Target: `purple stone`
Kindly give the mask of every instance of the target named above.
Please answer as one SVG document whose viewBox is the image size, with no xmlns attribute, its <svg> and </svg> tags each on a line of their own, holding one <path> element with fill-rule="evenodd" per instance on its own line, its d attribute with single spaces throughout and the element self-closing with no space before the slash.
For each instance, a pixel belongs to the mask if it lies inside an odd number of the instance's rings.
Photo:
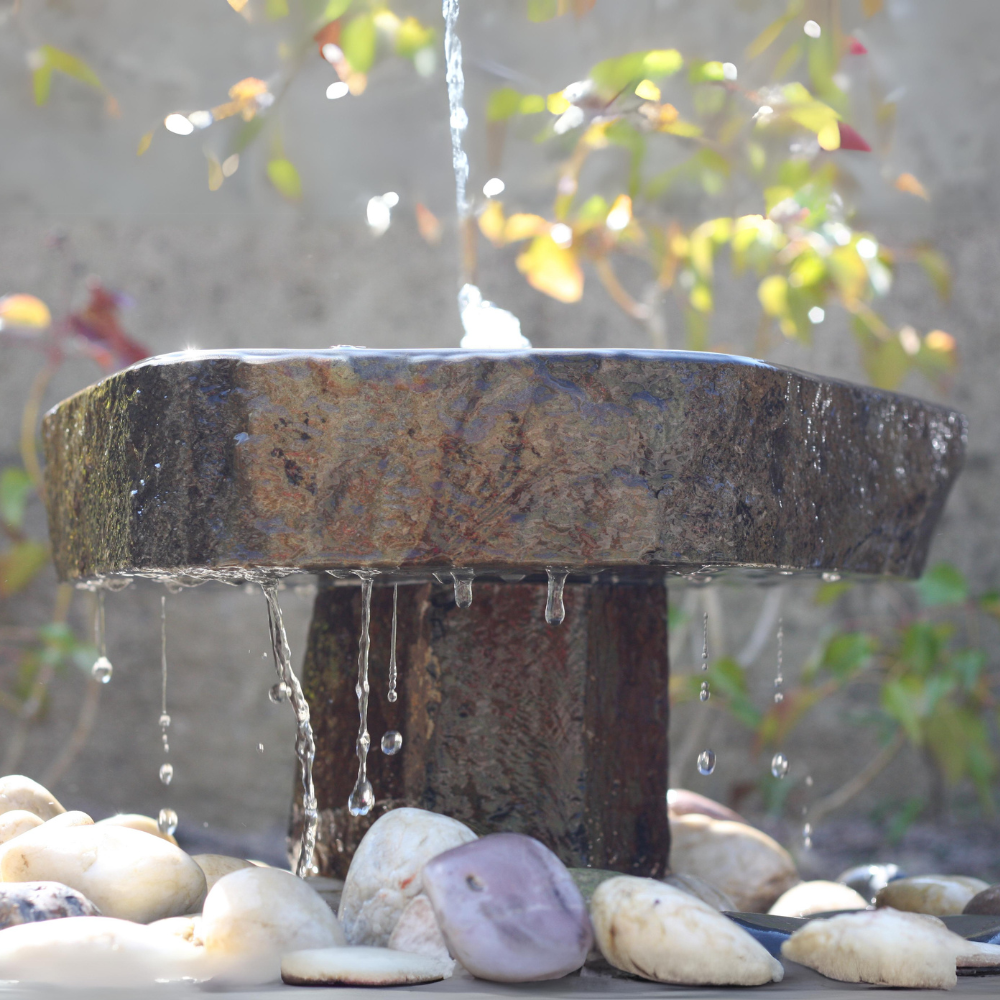
<svg viewBox="0 0 1000 1000">
<path fill-rule="evenodd" d="M 431 902 L 439 927 L 453 956 L 472 974 L 486 980 L 502 982 L 526 982 L 559 978 L 582 967 L 592 945 L 593 933 L 586 905 L 569 872 L 550 850 L 533 838 L 512 832 L 490 835 L 440 854 L 424 865 L 422 885 Z"/>
</svg>

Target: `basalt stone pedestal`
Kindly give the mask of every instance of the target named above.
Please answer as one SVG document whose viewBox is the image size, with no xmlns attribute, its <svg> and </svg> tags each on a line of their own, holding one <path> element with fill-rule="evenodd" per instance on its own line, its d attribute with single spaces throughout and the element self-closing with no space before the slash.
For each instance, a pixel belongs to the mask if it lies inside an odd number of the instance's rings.
<svg viewBox="0 0 1000 1000">
<path fill-rule="evenodd" d="M 913 399 L 723 355 L 644 351 L 333 351 L 188 352 L 144 361 L 67 399 L 45 417 L 46 499 L 55 564 L 63 580 L 97 581 L 116 576 L 234 581 L 271 579 L 293 572 L 375 570 L 373 685 L 385 684 L 391 582 L 400 583 L 400 701 L 372 700 L 372 782 L 383 805 L 407 802 L 450 813 L 478 828 L 533 832 L 570 862 L 655 874 L 667 860 L 665 577 L 736 570 L 919 576 L 935 525 L 963 459 L 967 424 L 960 413 Z M 343 872 L 366 821 L 350 821 L 343 811 L 356 769 L 354 679 L 360 617 L 358 588 L 331 581 L 318 596 L 305 674 L 319 745 L 316 769 L 324 818 L 322 861 L 328 872 Z M 545 626 L 542 613 L 546 567 L 569 571 L 564 625 Z M 459 610 L 445 582 L 452 570 L 475 570 L 473 606 Z M 404 733 L 401 755 L 383 759 L 376 742 L 389 726 Z"/>
</svg>

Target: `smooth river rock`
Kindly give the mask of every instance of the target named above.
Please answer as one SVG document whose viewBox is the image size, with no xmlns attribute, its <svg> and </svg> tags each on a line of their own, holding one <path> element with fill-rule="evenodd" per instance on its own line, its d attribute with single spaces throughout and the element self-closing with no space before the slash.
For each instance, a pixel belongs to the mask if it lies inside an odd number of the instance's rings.
<svg viewBox="0 0 1000 1000">
<path fill-rule="evenodd" d="M 941 875 L 926 875 L 893 880 L 876 894 L 876 907 L 891 907 L 897 910 L 941 916 L 960 914 L 973 897 L 989 888 L 989 883 L 979 879 L 965 876 Z"/>
<path fill-rule="evenodd" d="M 203 871 L 206 881 L 206 892 L 210 891 L 221 878 L 236 871 L 256 867 L 252 862 L 234 857 L 215 854 L 200 854 L 191 857 Z"/>
<path fill-rule="evenodd" d="M 200 947 L 204 945 L 204 939 L 202 929 L 202 917 L 200 913 L 161 919 L 148 925 L 152 929 L 164 933 Z"/>
<path fill-rule="evenodd" d="M 869 905 L 866 899 L 853 889 L 838 882 L 816 880 L 800 883 L 783 893 L 768 911 L 770 915 L 800 917 L 840 910 L 865 910 Z"/>
<path fill-rule="evenodd" d="M 973 896 L 966 905 L 962 912 L 967 914 L 1000 915 L 1000 885 L 992 885 Z"/>
<path fill-rule="evenodd" d="M 674 872 L 704 879 L 730 897 L 738 910 L 744 912 L 766 912 L 785 891 L 801 881 L 790 854 L 768 835 L 746 824 L 725 820 L 716 820 L 697 813 L 670 818 L 671 844 L 670 865 Z"/>
<path fill-rule="evenodd" d="M 157 819 L 141 814 L 117 814 L 99 821 L 96 825 L 101 826 L 111 826 L 129 828 L 161 838 L 177 847 L 177 841 L 173 835 L 159 831 Z"/>
<path fill-rule="evenodd" d="M 24 923 L 34 922 L 78 916 L 98 916 L 101 912 L 92 901 L 76 890 L 57 882 L 40 881 L 36 882 L 0 882 L 0 929 Z"/>
<path fill-rule="evenodd" d="M 477 836 L 462 823 L 449 817 L 420 809 L 405 807 L 387 812 L 372 825 L 359 844 L 347 873 L 338 914 L 348 942 L 353 945 L 385 946 L 399 917 L 409 901 L 423 890 L 422 874 L 425 863 L 438 854 L 475 840 Z"/>
<path fill-rule="evenodd" d="M 281 869 L 253 867 L 236 871 L 221 878 L 207 895 L 202 914 L 201 935 L 208 953 L 224 967 L 223 978 L 246 983 L 263 983 L 277 980 L 280 975 L 280 958 L 288 952 L 342 946 L 346 943 L 339 921 L 320 896 L 292 873 Z"/>
<path fill-rule="evenodd" d="M 783 967 L 753 937 L 710 905 L 659 881 L 629 876 L 620 876 L 601 883 L 591 901 L 591 916 L 598 945 L 605 958 L 615 968 L 654 982 L 694 985 L 749 986 L 782 981 Z"/>
<path fill-rule="evenodd" d="M 583 966 L 594 939 L 586 905 L 569 872 L 549 849 L 533 838 L 514 833 L 493 834 L 438 855 L 423 866 L 423 885 L 450 953 L 475 977 L 498 982 L 527 982 L 559 978 Z"/>
<path fill-rule="evenodd" d="M 743 823 L 748 823 L 742 816 L 733 810 L 701 794 L 685 789 L 669 789 L 667 793 L 668 814 L 671 818 L 686 815 L 705 815 L 713 819 L 726 820 Z"/>
<path fill-rule="evenodd" d="M 281 961 L 281 977 L 286 984 L 312 986 L 356 986 L 365 987 L 415 985 L 439 981 L 450 976 L 455 963 L 420 955 L 369 946 L 349 946 L 347 947 L 304 950 L 285 954 Z"/>
<path fill-rule="evenodd" d="M 129 921 L 99 916 L 83 916 L 14 926 L 0 932 L 0 980 L 17 980 L 26 983 L 79 987 L 126 987 L 151 986 L 158 982 L 190 978 L 203 979 L 209 975 L 203 950 L 181 940 Z"/>
<path fill-rule="evenodd" d="M 45 835 L 45 827 L 40 827 L 8 843 L 0 852 L 0 880 L 7 882 L 57 881 L 80 891 L 97 905 L 104 915 L 143 923 L 184 914 L 205 891 L 205 878 L 200 868 L 186 853 L 165 841 L 128 828 L 89 825 L 52 830 Z"/>
<path fill-rule="evenodd" d="M 811 968 L 832 979 L 891 987 L 951 989 L 956 985 L 956 966 L 1000 965 L 1000 948 L 971 942 L 949 931 L 939 920 L 924 914 L 884 908 L 811 921 L 795 932 L 781 947 L 783 957 Z"/>
<path fill-rule="evenodd" d="M 23 775 L 8 775 L 0 778 L 0 814 L 13 810 L 24 810 L 35 814 L 44 821 L 67 811 L 46 788 L 35 781 Z"/>
<path fill-rule="evenodd" d="M 724 893 L 705 880 L 691 875 L 685 875 L 669 872 L 658 880 L 705 902 L 720 911 L 732 911 L 736 909 L 734 902 Z M 619 876 L 624 873 L 592 868 L 568 868 L 569 871 L 588 906 L 598 886 L 604 881 Z"/>
<path fill-rule="evenodd" d="M 26 810 L 15 809 L 4 813 L 0 814 L 0 846 L 25 832 L 43 825 L 44 821 L 34 813 Z"/>
<path fill-rule="evenodd" d="M 389 939 L 388 948 L 414 954 L 418 954 L 444 961 L 452 960 L 429 899 L 425 893 L 421 893 L 412 899 L 403 911 Z"/>
</svg>

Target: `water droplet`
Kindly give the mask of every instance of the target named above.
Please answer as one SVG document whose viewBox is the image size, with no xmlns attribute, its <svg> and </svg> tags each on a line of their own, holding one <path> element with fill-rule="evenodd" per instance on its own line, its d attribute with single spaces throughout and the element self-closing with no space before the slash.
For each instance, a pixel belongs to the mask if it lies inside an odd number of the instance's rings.
<svg viewBox="0 0 1000 1000">
<path fill-rule="evenodd" d="M 268 696 L 271 702 L 275 704 L 279 704 L 283 702 L 287 699 L 289 691 L 288 685 L 283 682 L 277 682 L 269 689 Z"/>
<path fill-rule="evenodd" d="M 702 681 L 699 693 L 699 700 L 706 703 L 710 698 L 710 689 L 707 681 Z"/>
<path fill-rule="evenodd" d="M 366 779 L 357 784 L 349 796 L 348 806 L 349 812 L 354 816 L 367 815 L 370 811 L 374 804 L 374 793 L 370 782 Z"/>
<path fill-rule="evenodd" d="M 397 730 L 389 730 L 383 736 L 381 740 L 381 750 L 387 755 L 394 755 L 401 749 L 403 741 L 402 735 Z"/>
<path fill-rule="evenodd" d="M 157 826 L 161 834 L 174 835 L 178 825 L 178 815 L 173 809 L 165 808 L 160 810 L 158 817 Z"/>
<path fill-rule="evenodd" d="M 258 743 L 258 747 L 257 748 L 259 753 L 263 754 L 264 752 L 264 744 L 262 743 Z"/>
<path fill-rule="evenodd" d="M 473 571 L 466 569 L 453 570 L 451 574 L 453 580 L 455 600 L 458 607 L 464 609 L 470 607 L 473 599 L 472 587 L 473 577 Z"/>
<path fill-rule="evenodd" d="M 172 764 L 168 763 L 161 764 L 159 771 L 159 778 L 162 784 L 169 785 L 172 781 L 174 770 Z"/>
<path fill-rule="evenodd" d="M 775 704 L 779 704 L 783 702 L 784 697 L 783 693 L 779 691 L 774 694 L 774 700 Z"/>
<path fill-rule="evenodd" d="M 811 775 L 807 775 L 806 780 L 805 778 L 805 783 L 807 787 L 812 787 L 814 783 L 813 779 Z"/>
<path fill-rule="evenodd" d="M 171 718 L 170 714 L 162 713 L 159 719 L 159 723 L 160 727 L 164 729 L 168 728 L 171 724 Z"/>
<path fill-rule="evenodd" d="M 806 822 L 803 827 L 802 836 L 803 834 L 803 844 L 806 849 L 810 849 L 812 846 L 812 827 L 810 823 Z"/>
<path fill-rule="evenodd" d="M 545 609 L 545 621 L 551 625 L 557 625 L 562 623 L 565 617 L 565 609 L 563 596 L 565 582 L 569 572 L 565 569 L 557 569 L 550 567 L 545 567 L 548 579 L 548 585 Z"/>
<path fill-rule="evenodd" d="M 771 762 L 771 773 L 775 778 L 782 779 L 787 775 L 789 767 L 789 763 L 785 755 L 779 752 L 774 755 Z"/>
<path fill-rule="evenodd" d="M 716 755 L 714 751 L 710 749 L 706 749 L 701 752 L 697 759 L 697 765 L 699 773 L 705 776 L 712 774 L 716 765 Z"/>
<path fill-rule="evenodd" d="M 103 684 L 109 683 L 111 679 L 113 671 L 113 666 L 107 657 L 102 655 L 92 664 L 91 673 L 93 678 Z"/>
<path fill-rule="evenodd" d="M 841 577 L 840 573 L 832 572 L 822 572 L 822 578 L 823 582 L 836 582 L 840 581 Z"/>
</svg>

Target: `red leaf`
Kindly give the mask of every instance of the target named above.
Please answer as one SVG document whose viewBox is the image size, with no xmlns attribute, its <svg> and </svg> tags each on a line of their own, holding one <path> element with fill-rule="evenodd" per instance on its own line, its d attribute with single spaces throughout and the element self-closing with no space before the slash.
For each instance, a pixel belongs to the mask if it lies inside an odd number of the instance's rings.
<svg viewBox="0 0 1000 1000">
<path fill-rule="evenodd" d="M 841 122 L 839 123 L 840 139 L 840 150 L 850 150 L 868 152 L 872 151 L 870 145 L 863 139 L 859 133 L 850 126 Z"/>
<path fill-rule="evenodd" d="M 866 55 L 868 51 L 865 45 L 854 36 L 848 36 L 847 38 L 849 55 Z"/>
<path fill-rule="evenodd" d="M 332 44 L 339 47 L 341 32 L 341 24 L 339 19 L 327 23 L 313 36 L 318 45 L 320 55 L 323 56 L 323 47 L 327 44 Z"/>
<path fill-rule="evenodd" d="M 81 347 L 101 366 L 110 370 L 127 366 L 149 357 L 149 352 L 140 344 L 127 335 L 119 320 L 119 310 L 123 301 L 121 296 L 105 288 L 94 279 L 89 285 L 90 299 L 84 308 L 67 316 L 65 324 L 69 331 L 78 341 Z"/>
</svg>

